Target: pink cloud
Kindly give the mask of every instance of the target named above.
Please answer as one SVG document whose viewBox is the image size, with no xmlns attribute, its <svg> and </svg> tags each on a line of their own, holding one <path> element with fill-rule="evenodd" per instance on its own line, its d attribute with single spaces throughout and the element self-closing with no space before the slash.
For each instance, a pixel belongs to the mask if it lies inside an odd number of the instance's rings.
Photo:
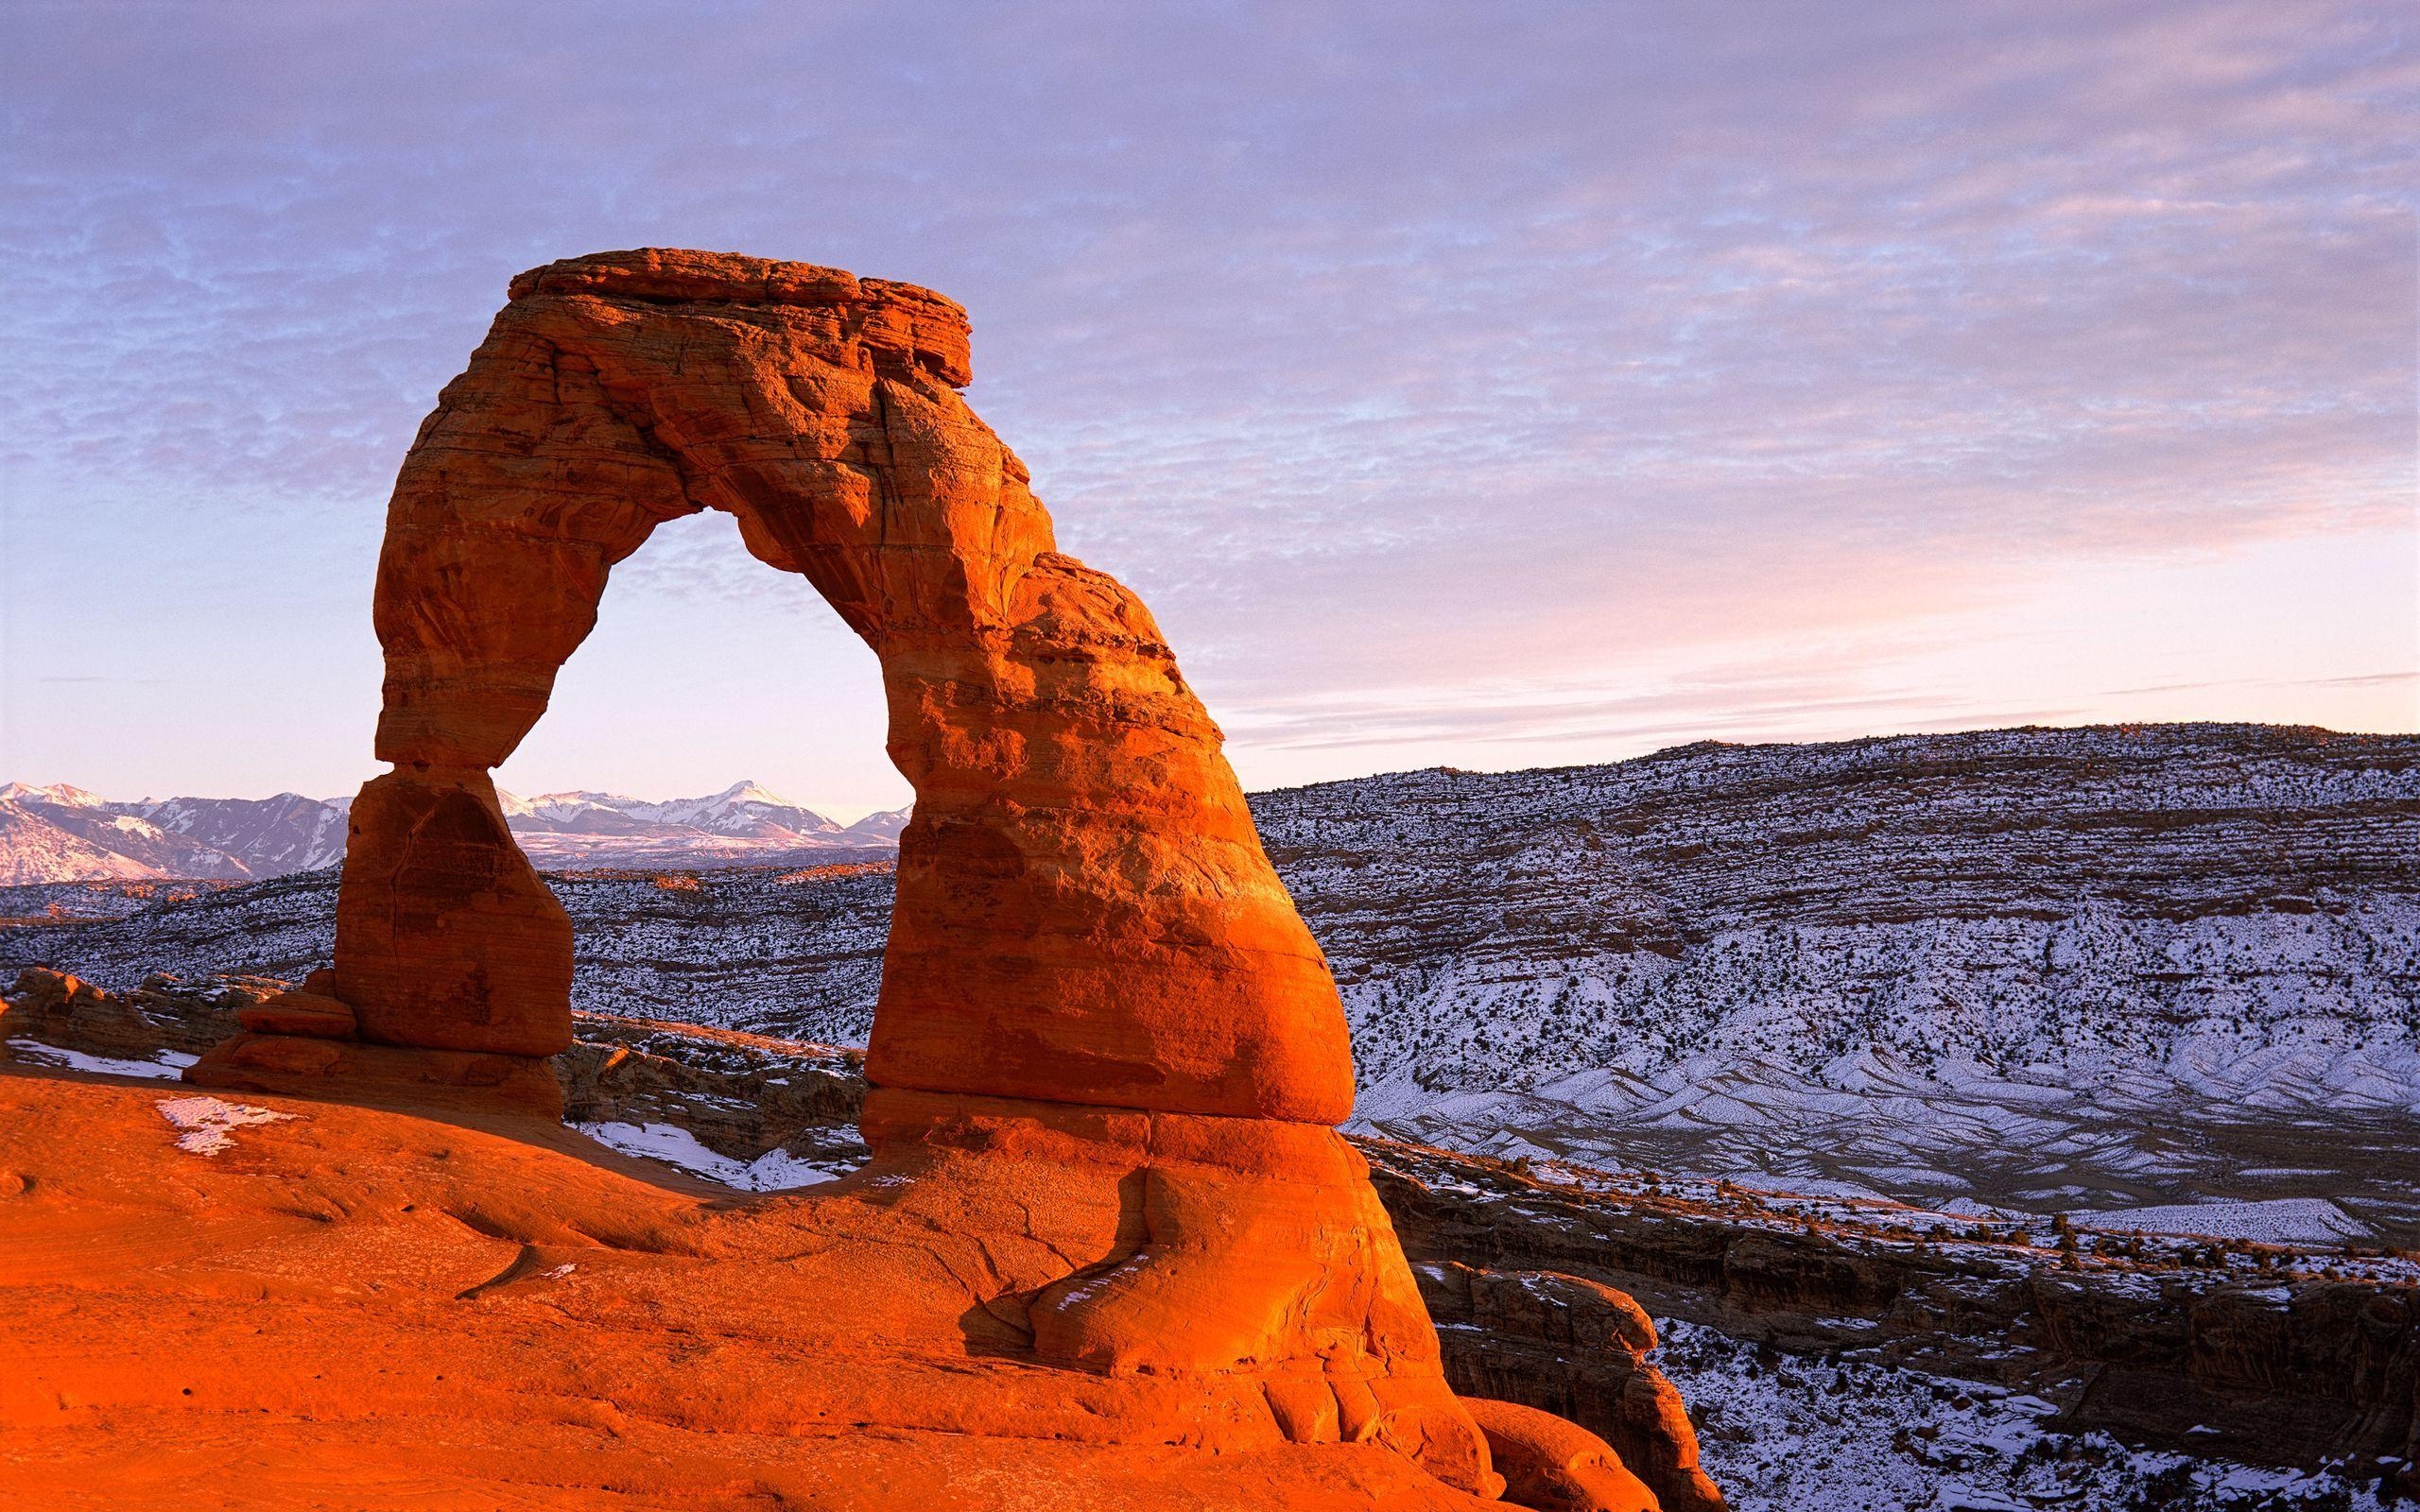
<svg viewBox="0 0 2420 1512">
<path fill-rule="evenodd" d="M 1028 457 L 1072 548 L 1138 583 L 1216 697 L 1244 708 L 1304 693 L 1374 710 L 1512 664 L 1585 680 L 1612 663 L 1750 634 L 1855 636 L 1971 602 L 2010 602 L 2082 562 L 2204 557 L 2275 540 L 2411 524 L 2416 58 L 2408 25 L 2359 4 L 1784 6 L 1755 11 L 1596 4 L 1304 12 L 1288 7 L 692 8 L 676 29 L 641 6 L 330 8 L 299 4 L 19 10 L 5 23 L 9 192 L 0 209 L 13 378 L 0 403 L 19 676 L 68 651 L 50 636 L 94 551 L 168 603 L 237 581 L 293 586 L 281 613 L 353 635 L 391 472 L 418 419 L 476 338 L 510 271 L 567 252 L 649 242 L 733 247 L 935 284 L 975 311 L 978 406 Z M 635 570 L 649 604 L 788 593 L 735 558 L 679 549 Z M 235 600 L 201 624 L 232 668 L 268 628 Z M 1487 728 L 1516 737 L 1544 716 L 1508 703 Z M 330 765 L 358 732 L 331 730 L 307 760 Z M 1674 693 L 1668 724 L 1720 713 Z"/>
</svg>

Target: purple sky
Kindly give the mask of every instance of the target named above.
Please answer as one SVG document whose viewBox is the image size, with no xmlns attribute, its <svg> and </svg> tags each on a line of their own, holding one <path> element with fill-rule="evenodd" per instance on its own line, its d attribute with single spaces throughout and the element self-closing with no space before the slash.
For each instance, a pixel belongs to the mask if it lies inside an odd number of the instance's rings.
<svg viewBox="0 0 2420 1512">
<path fill-rule="evenodd" d="M 2414 512 L 2416 25 L 2397 7 L 2321 4 L 1054 6 L 14 4 L 0 14 L 9 381 L 0 397 L 0 779 L 75 782 L 109 794 L 345 792 L 366 775 L 378 671 L 367 599 L 387 490 L 410 435 L 524 266 L 585 250 L 654 244 L 739 249 L 931 284 L 966 303 L 977 324 L 975 405 L 1029 462 L 1068 549 L 1134 583 L 1161 617 L 1253 786 L 1433 764 L 1500 767 L 1611 759 L 1696 738 L 1812 738 L 2011 723 L 2208 717 L 2420 728 L 2420 524 Z M 894 803 L 873 661 L 804 585 L 748 561 L 726 520 L 673 525 L 617 577 L 547 720 L 500 778 L 512 787 L 707 791 L 745 775 L 839 812 Z"/>
</svg>

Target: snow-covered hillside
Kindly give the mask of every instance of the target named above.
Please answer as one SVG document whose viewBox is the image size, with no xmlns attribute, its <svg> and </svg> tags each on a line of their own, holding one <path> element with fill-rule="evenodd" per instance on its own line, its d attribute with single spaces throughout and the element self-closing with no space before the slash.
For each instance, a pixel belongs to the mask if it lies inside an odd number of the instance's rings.
<svg viewBox="0 0 2420 1512">
<path fill-rule="evenodd" d="M 878 985 L 891 897 L 890 867 L 882 861 L 795 868 L 734 867 L 662 871 L 610 869 L 550 874 L 548 881 L 572 919 L 579 952 L 572 997 L 577 1007 L 762 1032 L 770 1026 L 812 1024 L 832 1030 L 820 1043 L 864 1044 Z M 46 965 L 75 972 L 111 990 L 130 990 L 154 971 L 192 976 L 222 971 L 295 979 L 331 961 L 338 870 L 327 868 L 246 885 L 104 882 L 0 888 L 0 986 L 26 965 Z"/>
<path fill-rule="evenodd" d="M 99 877 L 243 878 L 253 874 L 238 857 L 154 822 L 135 805 L 111 805 L 64 783 L 43 789 L 12 782 L 0 790 L 0 880 L 17 884 Z"/>
<path fill-rule="evenodd" d="M 241 862 L 249 875 L 266 877 L 318 868 L 341 860 L 348 830 L 345 812 L 330 804 L 289 793 L 264 799 L 216 799 L 182 798 L 147 801 L 130 806 L 145 819 L 180 835 L 227 853 Z M 184 875 L 169 869 L 164 875 Z"/>
<path fill-rule="evenodd" d="M 51 821 L 39 803 L 21 803 L 0 798 L 0 885 L 10 886 L 81 878 L 139 878 L 154 874 L 148 866 Z"/>
<path fill-rule="evenodd" d="M 174 799 L 114 802 L 65 783 L 42 787 L 13 782 L 0 788 L 0 881 L 20 885 L 101 879 L 239 880 L 275 876 L 329 865 L 342 856 L 347 823 L 342 808 L 289 793 L 264 799 Z"/>
<path fill-rule="evenodd" d="M 1337 970 L 1355 1028 L 1365 1123 L 1426 1141 L 1511 1154 L 1531 1146 L 1587 1159 L 1915 1198 L 2118 1208 L 2226 1188 L 2244 1198 L 2332 1197 L 2398 1230 L 2417 1218 L 2407 1167 L 2420 1116 L 2420 740 L 2246 727 L 2173 726 L 1910 737 L 1811 747 L 1690 747 L 1615 765 L 1495 775 L 1432 770 L 1258 796 L 1253 804 L 1269 846 Z"/>
<path fill-rule="evenodd" d="M 601 833 L 639 833 L 662 827 L 739 838 L 802 840 L 839 834 L 843 827 L 820 814 L 772 793 L 752 781 L 743 781 L 715 795 L 653 802 L 619 794 L 583 791 L 545 794 L 525 799 L 500 793 L 509 821 L 517 833 L 578 832 L 585 828 Z"/>
<path fill-rule="evenodd" d="M 715 795 L 658 801 L 602 792 L 565 792 L 525 798 L 500 794 L 509 824 L 535 863 L 545 868 L 613 867 L 709 867 L 796 864 L 846 859 L 841 853 L 892 850 L 908 811 L 875 813 L 846 826 L 745 780 Z"/>
</svg>

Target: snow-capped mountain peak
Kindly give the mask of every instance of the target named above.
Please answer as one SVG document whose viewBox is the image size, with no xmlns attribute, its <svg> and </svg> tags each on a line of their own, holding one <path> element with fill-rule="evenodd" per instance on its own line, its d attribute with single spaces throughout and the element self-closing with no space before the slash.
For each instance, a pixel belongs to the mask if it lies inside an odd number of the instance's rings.
<svg viewBox="0 0 2420 1512">
<path fill-rule="evenodd" d="M 104 806 L 104 800 L 89 791 L 65 783 L 39 786 L 17 782 L 11 782 L 0 787 L 0 801 L 44 803 L 72 808 L 97 809 Z"/>
<path fill-rule="evenodd" d="M 715 797 L 711 801 L 720 803 L 759 803 L 778 807 L 798 807 L 787 799 L 770 792 L 753 780 L 742 780 Z"/>
<path fill-rule="evenodd" d="M 895 844 L 913 813 L 911 805 L 894 810 L 871 813 L 851 823 L 842 831 L 843 834 L 870 843 Z"/>
<path fill-rule="evenodd" d="M 718 794 L 647 804 L 622 799 L 614 804 L 623 814 L 659 823 L 684 826 L 714 834 L 752 838 L 800 837 L 836 833 L 841 828 L 815 811 L 794 803 L 752 780 L 737 782 Z"/>
</svg>

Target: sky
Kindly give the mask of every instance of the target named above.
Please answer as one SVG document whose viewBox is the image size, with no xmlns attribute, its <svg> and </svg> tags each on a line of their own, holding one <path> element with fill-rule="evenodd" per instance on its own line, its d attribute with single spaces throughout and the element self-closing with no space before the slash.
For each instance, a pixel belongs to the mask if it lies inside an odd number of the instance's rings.
<svg viewBox="0 0 2420 1512">
<path fill-rule="evenodd" d="M 0 780 L 68 781 L 111 796 L 344 794 L 367 777 L 380 669 L 368 604 L 386 497 L 411 435 L 525 266 L 606 248 L 683 245 L 814 262 L 940 288 L 972 312 L 977 379 L 966 397 L 1029 465 L 1065 548 L 1139 590 L 1256 788 L 1440 764 L 1490 770 L 1612 760 L 1693 740 L 1802 740 L 2041 723 L 2217 718 L 2420 730 L 2420 477 L 2415 472 L 2415 347 L 2420 345 L 2420 19 L 2403 7 L 2322 3 L 1418 4 L 127 4 L 15 0 L 0 15 Z M 616 574 L 545 719 L 498 776 L 508 788 L 693 795 L 748 778 L 843 816 L 908 799 L 884 757 L 876 664 L 806 586 L 749 560 L 725 517 L 673 524 Z"/>
</svg>

